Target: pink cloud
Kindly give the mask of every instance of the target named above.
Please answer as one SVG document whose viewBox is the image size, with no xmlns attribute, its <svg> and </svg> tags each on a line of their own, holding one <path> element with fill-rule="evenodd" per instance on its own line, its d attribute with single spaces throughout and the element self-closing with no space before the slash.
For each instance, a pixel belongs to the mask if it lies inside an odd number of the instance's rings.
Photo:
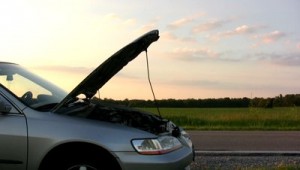
<svg viewBox="0 0 300 170">
<path fill-rule="evenodd" d="M 204 15 L 206 14 L 204 13 L 198 13 L 191 16 L 189 16 L 182 18 L 181 18 L 169 24 L 168 25 L 167 27 L 171 29 L 176 29 L 185 25 L 190 24 L 188 23 L 192 22 L 198 18 L 203 16 Z"/>
<path fill-rule="evenodd" d="M 300 50 L 300 44 L 299 42 L 296 46 L 297 49 Z"/>
<path fill-rule="evenodd" d="M 263 44 L 264 43 L 271 43 L 280 39 L 286 36 L 286 34 L 284 34 L 284 33 L 277 30 L 272 32 L 261 36 Z"/>
<path fill-rule="evenodd" d="M 178 48 L 171 52 L 175 55 L 173 56 L 178 56 L 176 57 L 184 60 L 199 59 L 207 57 L 213 58 L 217 58 L 219 55 L 218 53 L 208 48 Z"/>
<path fill-rule="evenodd" d="M 254 32 L 255 28 L 254 30 L 254 27 L 250 27 L 247 25 L 243 25 L 238 27 L 234 30 L 235 33 L 240 34 L 246 33 L 250 33 Z"/>
<path fill-rule="evenodd" d="M 219 34 L 222 36 L 231 36 L 243 34 L 246 34 L 254 32 L 255 28 L 253 27 L 251 27 L 247 25 L 244 25 L 236 27 L 233 31 L 229 31 Z"/>
<path fill-rule="evenodd" d="M 182 18 L 180 19 L 175 21 L 168 25 L 168 28 L 175 29 L 185 25 L 194 20 L 190 18 Z"/>
<path fill-rule="evenodd" d="M 262 43 L 268 44 L 276 41 L 286 36 L 287 35 L 282 32 L 277 30 L 266 34 L 260 35 L 256 35 L 255 38 L 259 38 L 260 39 Z"/>
<path fill-rule="evenodd" d="M 172 40 L 170 41 L 176 40 L 179 38 L 174 34 L 170 32 L 166 31 L 166 32 L 161 33 L 161 38 L 165 39 L 166 40 Z"/>
<path fill-rule="evenodd" d="M 217 20 L 214 20 L 204 23 L 198 25 L 193 28 L 192 31 L 194 33 L 199 33 L 203 32 L 208 31 L 222 27 L 225 22 L 226 21 Z"/>
<path fill-rule="evenodd" d="M 151 22 L 149 23 L 148 23 L 144 25 L 142 25 L 139 29 L 139 30 L 141 33 L 145 32 L 149 32 L 147 31 L 155 29 L 157 28 L 156 24 L 157 25 L 155 22 Z"/>
<path fill-rule="evenodd" d="M 170 32 L 166 31 L 161 33 L 161 38 L 165 40 L 172 41 L 178 41 L 186 43 L 187 42 L 196 42 L 196 39 L 193 37 L 185 37 L 181 38 L 183 37 L 178 37 L 178 36 Z"/>
<path fill-rule="evenodd" d="M 227 31 L 218 33 L 214 35 L 208 37 L 212 40 L 217 40 L 217 41 L 223 38 L 225 38 L 238 35 L 249 34 L 255 32 L 257 28 L 255 27 L 250 26 L 246 25 L 242 25 L 237 27 L 233 30 Z"/>
</svg>

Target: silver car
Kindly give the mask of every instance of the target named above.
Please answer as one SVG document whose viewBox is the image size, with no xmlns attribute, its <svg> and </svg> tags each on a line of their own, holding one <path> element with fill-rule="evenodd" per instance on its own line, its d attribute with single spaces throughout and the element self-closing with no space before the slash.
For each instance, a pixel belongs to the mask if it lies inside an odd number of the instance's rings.
<svg viewBox="0 0 300 170">
<path fill-rule="evenodd" d="M 117 170 L 121 169 L 132 170 L 188 169 L 194 157 L 192 143 L 187 133 L 180 127 L 158 115 L 141 111 L 131 108 L 106 104 L 101 100 L 94 97 L 97 92 L 105 83 L 128 63 L 149 47 L 151 43 L 159 39 L 159 33 L 156 29 L 140 37 L 117 52 L 109 58 L 84 79 L 77 87 L 68 94 L 59 88 L 42 79 L 16 64 L 4 62 L 0 62 L 0 170 L 95 170 L 104 169 Z"/>
</svg>

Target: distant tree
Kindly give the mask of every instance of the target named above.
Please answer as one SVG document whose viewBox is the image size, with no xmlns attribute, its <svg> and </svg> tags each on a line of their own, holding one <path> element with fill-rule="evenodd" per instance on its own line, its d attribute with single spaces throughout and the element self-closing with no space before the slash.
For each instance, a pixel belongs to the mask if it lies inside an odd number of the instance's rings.
<svg viewBox="0 0 300 170">
<path fill-rule="evenodd" d="M 274 99 L 273 98 L 264 99 L 266 100 L 266 103 L 265 108 L 273 108 L 274 104 L 272 103 L 274 103 Z"/>
<path fill-rule="evenodd" d="M 274 106 L 279 107 L 285 106 L 284 105 L 284 100 L 282 94 L 280 94 L 280 95 L 275 97 L 274 102 Z"/>
<path fill-rule="evenodd" d="M 300 94 L 289 94 L 284 96 L 281 94 L 273 98 L 257 98 L 250 99 L 245 97 L 243 98 L 231 98 L 227 97 L 214 99 L 215 98 L 199 99 L 195 99 L 191 98 L 187 99 L 165 99 L 157 100 L 158 107 L 172 107 L 183 108 L 192 107 L 206 108 L 229 107 L 259 107 L 268 108 L 279 107 L 296 106 L 300 106 Z M 153 100 L 133 99 L 116 100 L 108 98 L 100 99 L 94 96 L 93 100 L 100 102 L 115 104 L 134 107 L 157 107 Z"/>
</svg>

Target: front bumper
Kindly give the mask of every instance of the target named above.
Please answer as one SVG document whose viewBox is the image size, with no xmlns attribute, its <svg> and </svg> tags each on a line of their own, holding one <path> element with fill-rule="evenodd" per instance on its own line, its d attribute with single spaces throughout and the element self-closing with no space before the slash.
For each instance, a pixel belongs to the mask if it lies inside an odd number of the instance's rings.
<svg viewBox="0 0 300 170">
<path fill-rule="evenodd" d="M 184 146 L 179 149 L 169 153 L 161 155 L 143 155 L 139 154 L 136 152 L 114 152 L 117 157 L 123 170 L 154 170 L 152 169 L 159 170 L 167 170 L 165 169 L 180 170 L 189 169 L 189 166 L 193 160 L 193 149 L 185 146 Z"/>
</svg>

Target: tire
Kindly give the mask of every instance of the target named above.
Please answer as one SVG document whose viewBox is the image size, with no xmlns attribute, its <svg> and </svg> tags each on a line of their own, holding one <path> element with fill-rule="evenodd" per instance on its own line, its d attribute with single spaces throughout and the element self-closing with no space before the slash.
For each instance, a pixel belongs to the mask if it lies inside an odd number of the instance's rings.
<svg viewBox="0 0 300 170">
<path fill-rule="evenodd" d="M 59 166 L 54 168 L 54 169 L 67 170 L 101 170 L 105 168 L 106 169 L 105 167 L 101 167 L 100 164 L 101 161 L 102 163 L 102 160 L 99 160 L 97 161 L 92 158 L 87 158 L 80 156 L 75 156 L 71 157 L 66 159 L 67 160 L 62 160 L 61 162 L 57 164 Z"/>
<path fill-rule="evenodd" d="M 50 158 L 46 159 L 42 166 L 41 165 L 40 170 L 109 170 L 116 169 L 116 170 L 120 169 L 120 168 L 116 160 L 114 160 L 112 156 L 105 153 L 100 153 L 94 154 L 96 153 L 90 150 L 82 151 L 74 150 L 70 151 L 61 153 L 53 155 Z"/>
</svg>

